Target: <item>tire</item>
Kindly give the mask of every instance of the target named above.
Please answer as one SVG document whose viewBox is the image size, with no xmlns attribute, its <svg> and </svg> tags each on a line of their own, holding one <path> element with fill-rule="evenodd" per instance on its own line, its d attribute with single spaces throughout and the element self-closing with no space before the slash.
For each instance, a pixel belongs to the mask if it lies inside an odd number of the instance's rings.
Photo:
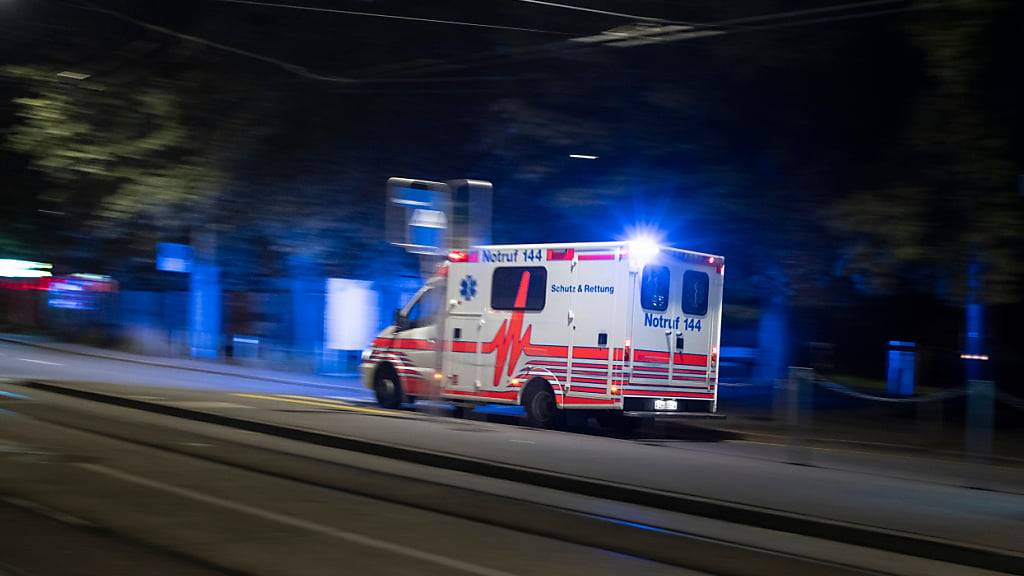
<svg viewBox="0 0 1024 576">
<path fill-rule="evenodd" d="M 528 424 L 533 427 L 549 429 L 562 428 L 566 416 L 563 411 L 557 407 L 552 389 L 546 382 L 536 381 L 529 385 L 524 395 L 523 403 L 526 413 L 526 419 Z"/>
<path fill-rule="evenodd" d="M 383 366 L 376 371 L 374 382 L 374 390 L 377 401 L 381 407 L 391 409 L 396 409 L 400 407 L 403 401 L 404 395 L 400 379 L 394 369 L 389 366 Z"/>
</svg>

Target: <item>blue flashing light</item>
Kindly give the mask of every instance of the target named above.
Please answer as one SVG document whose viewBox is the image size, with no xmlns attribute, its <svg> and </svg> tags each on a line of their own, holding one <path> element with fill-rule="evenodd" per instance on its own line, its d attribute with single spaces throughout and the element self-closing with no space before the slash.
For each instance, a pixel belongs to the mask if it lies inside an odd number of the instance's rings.
<svg viewBox="0 0 1024 576">
<path fill-rule="evenodd" d="M 629 258 L 632 270 L 639 270 L 652 261 L 660 252 L 660 248 L 659 244 L 652 236 L 637 236 L 629 242 Z"/>
</svg>

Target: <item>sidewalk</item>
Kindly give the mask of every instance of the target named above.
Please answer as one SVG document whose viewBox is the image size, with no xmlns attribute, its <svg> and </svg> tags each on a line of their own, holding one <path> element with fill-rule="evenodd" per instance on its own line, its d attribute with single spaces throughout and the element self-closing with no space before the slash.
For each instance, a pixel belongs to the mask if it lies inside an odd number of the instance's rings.
<svg viewBox="0 0 1024 576">
<path fill-rule="evenodd" d="M 154 357 L 77 344 L 56 342 L 45 337 L 10 334 L 0 334 L 0 341 L 24 345 L 46 350 L 108 360 L 112 360 L 157 367 L 234 377 L 299 386 L 335 387 L 348 389 L 361 386 L 358 374 L 318 375 L 257 368 L 210 361 L 176 358 Z"/>
<path fill-rule="evenodd" d="M 965 450 L 967 431 L 964 419 L 965 399 L 957 398 L 936 402 L 899 404 L 853 399 L 816 387 L 802 409 L 795 427 L 787 421 L 785 392 L 766 386 L 740 386 L 723 388 L 719 401 L 719 411 L 727 416 L 726 420 L 686 422 L 686 426 L 705 433 L 732 434 L 742 439 L 789 446 L 805 446 L 879 452 L 923 454 L 946 459 L 971 460 L 979 455 L 972 455 Z M 995 410 L 1004 412 L 992 432 L 991 462 L 1003 466 L 1024 467 L 1024 428 L 1016 411 L 996 405 Z"/>
<path fill-rule="evenodd" d="M 778 446 L 804 446 L 880 453 L 921 455 L 948 460 L 968 461 L 972 456 L 964 451 L 964 428 L 962 422 L 934 412 L 913 413 L 903 406 L 876 407 L 863 403 L 842 404 L 838 406 L 827 395 L 814 403 L 815 413 L 805 413 L 802 425 L 794 430 L 775 411 L 776 393 L 769 387 L 738 385 L 723 388 L 718 409 L 728 417 L 724 420 L 659 422 L 652 430 L 654 443 L 667 436 L 671 442 L 683 439 L 694 441 L 743 440 Z M 362 387 L 356 375 L 324 375 L 296 373 L 196 360 L 153 357 L 75 344 L 54 342 L 46 338 L 0 333 L 0 341 L 32 346 L 38 349 L 93 358 L 305 388 L 291 391 L 264 389 L 271 392 L 345 397 L 350 400 L 372 401 L 372 395 Z M 1024 427 L 995 430 L 991 463 L 1024 469 Z M 819 396 L 831 393 L 819 390 Z"/>
</svg>

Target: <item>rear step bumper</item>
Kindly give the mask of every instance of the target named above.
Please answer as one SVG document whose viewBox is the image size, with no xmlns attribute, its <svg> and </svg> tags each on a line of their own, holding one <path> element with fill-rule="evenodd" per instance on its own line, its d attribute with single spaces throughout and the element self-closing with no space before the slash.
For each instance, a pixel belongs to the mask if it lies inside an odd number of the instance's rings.
<svg viewBox="0 0 1024 576">
<path fill-rule="evenodd" d="M 623 414 L 628 417 L 647 417 L 670 418 L 707 419 L 725 419 L 726 415 L 717 413 L 701 412 L 655 411 L 624 411 Z"/>
</svg>

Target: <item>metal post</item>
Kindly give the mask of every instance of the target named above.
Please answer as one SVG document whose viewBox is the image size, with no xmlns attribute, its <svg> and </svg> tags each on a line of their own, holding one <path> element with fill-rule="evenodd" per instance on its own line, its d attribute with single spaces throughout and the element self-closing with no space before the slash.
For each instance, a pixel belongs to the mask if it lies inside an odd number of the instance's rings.
<svg viewBox="0 0 1024 576">
<path fill-rule="evenodd" d="M 189 324 L 191 353 L 192 357 L 209 359 L 216 358 L 220 355 L 222 325 L 221 320 L 222 304 L 221 299 L 220 268 L 207 260 L 198 260 L 193 264 L 190 279 L 189 310 Z"/>
<path fill-rule="evenodd" d="M 318 263 L 311 255 L 303 253 L 293 255 L 288 258 L 289 277 L 288 282 L 291 310 L 291 362 L 295 365 L 314 372 L 318 369 L 318 359 L 323 346 L 326 283 Z"/>
<path fill-rule="evenodd" d="M 918 435 L 925 440 L 924 444 L 937 444 L 941 442 L 941 437 L 944 431 L 944 402 L 941 399 L 932 401 L 924 401 L 916 402 L 916 420 Z"/>
<path fill-rule="evenodd" d="M 966 448 L 973 461 L 986 464 L 990 462 L 992 450 L 992 435 L 995 387 L 993 382 L 981 380 L 969 380 L 967 384 L 967 405 Z"/>
<path fill-rule="evenodd" d="M 995 387 L 993 382 L 981 380 L 967 380 L 967 415 L 965 444 L 968 461 L 975 465 L 968 468 L 970 477 L 965 479 L 965 484 L 984 489 L 989 489 L 992 483 L 990 466 L 991 461 L 994 412 Z"/>
<path fill-rule="evenodd" d="M 793 464 L 804 465 L 811 465 L 810 451 L 806 448 L 807 440 L 806 435 L 810 418 L 810 397 L 814 373 L 813 369 L 801 367 L 790 367 L 788 373 L 786 410 L 788 430 L 787 443 L 788 461 Z"/>
<path fill-rule="evenodd" d="M 789 381 L 779 378 L 774 380 L 774 384 L 772 387 L 772 420 L 777 423 L 787 422 L 787 411 L 788 407 L 787 403 L 789 391 Z"/>
</svg>

